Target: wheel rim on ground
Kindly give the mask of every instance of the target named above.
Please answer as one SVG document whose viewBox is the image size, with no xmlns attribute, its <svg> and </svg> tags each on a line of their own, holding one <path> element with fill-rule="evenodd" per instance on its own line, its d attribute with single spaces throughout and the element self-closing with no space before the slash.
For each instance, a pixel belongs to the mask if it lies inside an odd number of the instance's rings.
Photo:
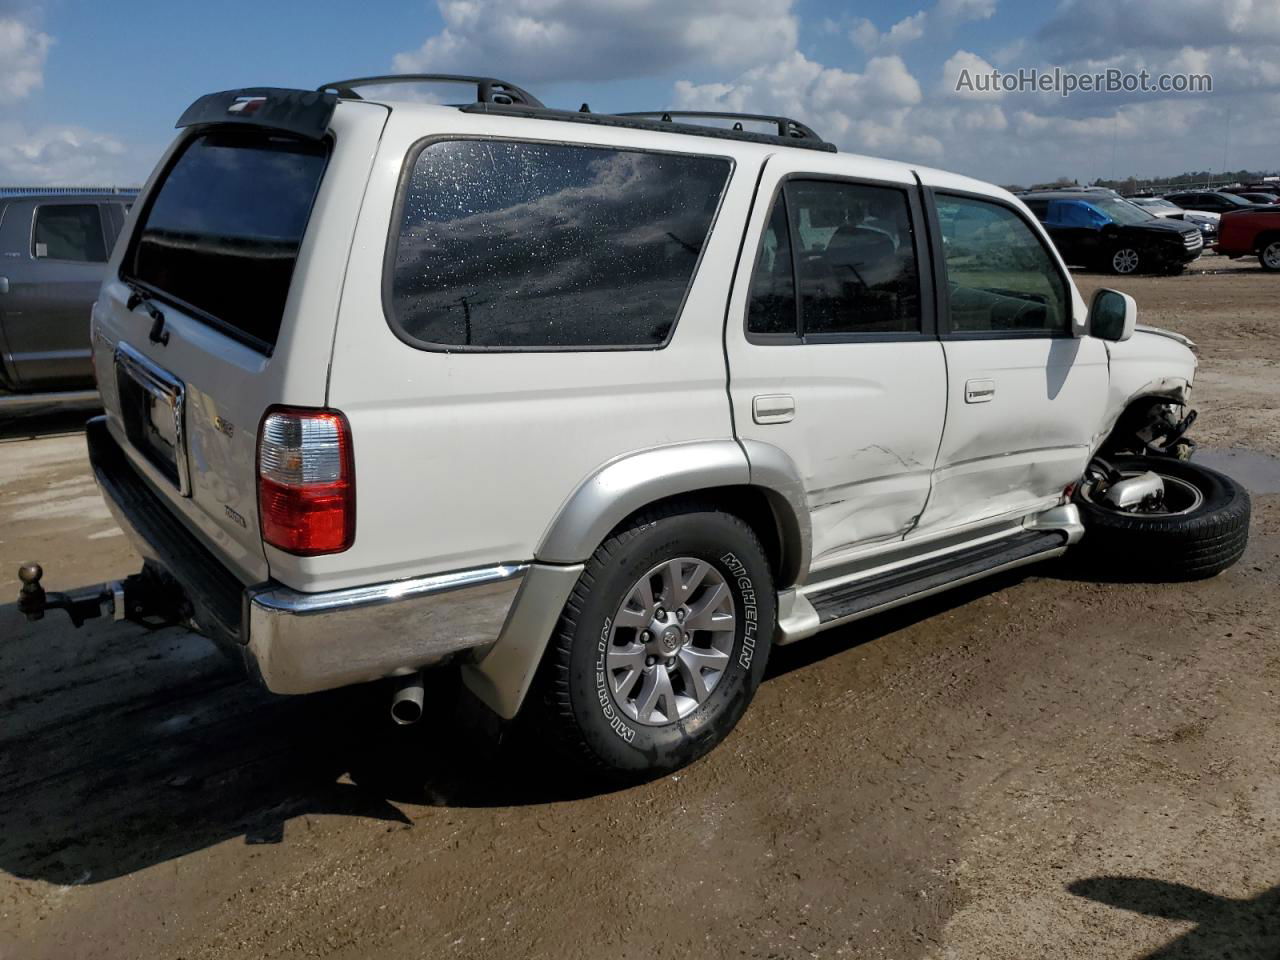
<svg viewBox="0 0 1280 960">
<path fill-rule="evenodd" d="M 729 665 L 736 633 L 736 617 L 733 595 L 723 574 L 707 560 L 681 556 L 656 565 L 628 589 L 610 625 L 605 654 L 605 681 L 618 708 L 637 723 L 656 726 L 672 723 L 689 715 L 711 695 Z"/>
<path fill-rule="evenodd" d="M 1280 270 L 1280 241 L 1273 241 L 1264 248 L 1262 255 L 1263 261 L 1268 268 L 1276 270 Z"/>
<path fill-rule="evenodd" d="M 1159 475 L 1164 487 L 1164 509 L 1152 510 L 1122 510 L 1104 501 L 1093 499 L 1094 484 L 1085 485 L 1081 490 L 1081 497 L 1097 507 L 1121 514 L 1150 517 L 1169 517 L 1186 515 L 1198 509 L 1204 502 L 1204 495 L 1197 487 L 1185 480 L 1155 471 Z M 1127 479 L 1138 476 L 1147 471 L 1123 471 L 1120 478 Z"/>
<path fill-rule="evenodd" d="M 1139 256 L 1137 251 L 1131 248 L 1122 248 L 1114 253 L 1112 260 L 1113 269 L 1118 273 L 1123 274 L 1132 273 L 1138 268 Z"/>
</svg>

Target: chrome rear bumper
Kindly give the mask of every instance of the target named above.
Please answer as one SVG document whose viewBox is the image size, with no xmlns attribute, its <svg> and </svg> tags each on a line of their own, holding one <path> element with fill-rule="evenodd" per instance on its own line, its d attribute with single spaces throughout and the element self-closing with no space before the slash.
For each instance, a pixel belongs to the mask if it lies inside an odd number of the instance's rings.
<svg viewBox="0 0 1280 960">
<path fill-rule="evenodd" d="M 246 590 L 246 661 L 268 689 L 281 694 L 304 693 L 378 679 L 406 669 L 427 666 L 450 655 L 492 643 L 498 637 L 528 565 L 509 564 L 315 594 L 301 593 L 278 584 Z"/>
<path fill-rule="evenodd" d="M 529 564 L 511 563 L 319 593 L 303 593 L 277 583 L 243 585 L 166 506 L 161 498 L 131 464 L 107 429 L 105 417 L 96 417 L 85 426 L 90 461 L 106 504 L 148 566 L 164 572 L 181 590 L 190 607 L 190 627 L 210 637 L 246 664 L 247 670 L 275 694 L 301 694 L 365 682 L 427 666 L 459 652 L 491 645 L 498 639 Z"/>
</svg>

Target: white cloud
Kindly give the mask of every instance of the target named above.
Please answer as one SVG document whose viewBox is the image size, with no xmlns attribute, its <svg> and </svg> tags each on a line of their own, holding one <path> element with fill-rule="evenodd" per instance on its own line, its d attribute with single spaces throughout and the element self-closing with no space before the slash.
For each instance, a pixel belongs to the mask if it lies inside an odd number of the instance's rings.
<svg viewBox="0 0 1280 960">
<path fill-rule="evenodd" d="M 993 16 L 997 7 L 997 0 L 939 0 L 934 12 L 940 17 L 954 21 L 965 21 L 986 20 Z"/>
<path fill-rule="evenodd" d="M 896 22 L 888 31 L 881 33 L 870 20 L 863 18 L 857 21 L 850 31 L 850 39 L 858 46 L 868 53 L 878 50 L 896 50 L 923 37 L 928 14 L 924 10 Z"/>
<path fill-rule="evenodd" d="M 1053 56 L 1073 59 L 1106 56 L 1136 48 L 1177 49 L 1189 44 L 1200 47 L 1234 44 L 1243 46 L 1280 44 L 1280 23 L 1275 0 L 1095 0 L 1064 0 L 1056 16 L 1039 31 L 1038 37 Z"/>
<path fill-rule="evenodd" d="M 490 72 L 527 82 L 571 80 L 586 81 L 650 75 L 686 67 L 734 69 L 784 56 L 797 45 L 797 22 L 789 0 L 648 0 L 437 0 L 445 28 L 414 50 L 395 55 L 395 70 L 405 72 Z"/>
<path fill-rule="evenodd" d="M 943 64 L 940 92 L 945 96 L 969 100 L 999 100 L 1004 95 L 1001 89 L 982 89 L 983 83 L 977 78 L 982 77 L 989 78 L 994 68 L 991 63 L 974 53 L 964 50 L 959 50 Z"/>
<path fill-rule="evenodd" d="M 0 17 L 0 104 L 21 100 L 43 84 L 43 70 L 48 51 L 53 41 L 50 36 L 35 29 L 16 17 Z"/>
<path fill-rule="evenodd" d="M 126 185 L 138 182 L 136 159 L 118 138 L 72 126 L 53 126 L 30 130 L 16 124 L 0 124 L 0 182 L 19 185 Z"/>
<path fill-rule="evenodd" d="M 888 155 L 934 160 L 941 154 L 941 143 L 928 132 L 912 128 L 909 120 L 912 108 L 923 100 L 920 85 L 898 56 L 873 57 L 861 73 L 829 68 L 795 51 L 781 61 L 749 70 L 730 83 L 699 84 L 680 80 L 674 87 L 677 108 L 784 114 L 812 123 L 822 135 L 863 152 L 882 152 Z"/>
<path fill-rule="evenodd" d="M 989 19 L 995 12 L 998 0 L 939 0 L 932 9 L 919 11 L 896 22 L 888 30 L 881 32 L 872 21 L 864 17 L 854 20 L 849 30 L 849 39 L 866 53 L 885 52 L 896 52 L 925 36 L 931 30 L 949 30 L 964 22 Z"/>
</svg>

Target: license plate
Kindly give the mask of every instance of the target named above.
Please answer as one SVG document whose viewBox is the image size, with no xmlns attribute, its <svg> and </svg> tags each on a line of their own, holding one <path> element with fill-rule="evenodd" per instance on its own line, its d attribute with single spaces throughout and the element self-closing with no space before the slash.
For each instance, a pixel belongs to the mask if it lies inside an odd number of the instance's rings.
<svg viewBox="0 0 1280 960">
<path fill-rule="evenodd" d="M 185 389 L 180 381 L 126 344 L 120 343 L 115 351 L 115 370 L 122 422 L 129 441 L 152 465 L 174 485 L 182 496 L 190 496 L 190 488 L 184 425 L 185 407 Z"/>
</svg>

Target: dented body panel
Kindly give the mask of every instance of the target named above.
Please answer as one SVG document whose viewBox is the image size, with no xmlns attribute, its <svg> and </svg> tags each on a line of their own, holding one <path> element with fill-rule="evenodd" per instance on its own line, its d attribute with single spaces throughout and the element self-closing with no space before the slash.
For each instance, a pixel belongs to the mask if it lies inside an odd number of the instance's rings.
<svg viewBox="0 0 1280 960">
<path fill-rule="evenodd" d="M 1103 444 L 1121 416 L 1132 404 L 1150 398 L 1161 398 L 1177 404 L 1189 404 L 1197 365 L 1193 342 L 1179 334 L 1157 328 L 1139 326 L 1131 340 L 1106 344 L 1109 360 L 1105 413 L 1098 422 L 1092 446 L 1095 451 Z"/>
</svg>

